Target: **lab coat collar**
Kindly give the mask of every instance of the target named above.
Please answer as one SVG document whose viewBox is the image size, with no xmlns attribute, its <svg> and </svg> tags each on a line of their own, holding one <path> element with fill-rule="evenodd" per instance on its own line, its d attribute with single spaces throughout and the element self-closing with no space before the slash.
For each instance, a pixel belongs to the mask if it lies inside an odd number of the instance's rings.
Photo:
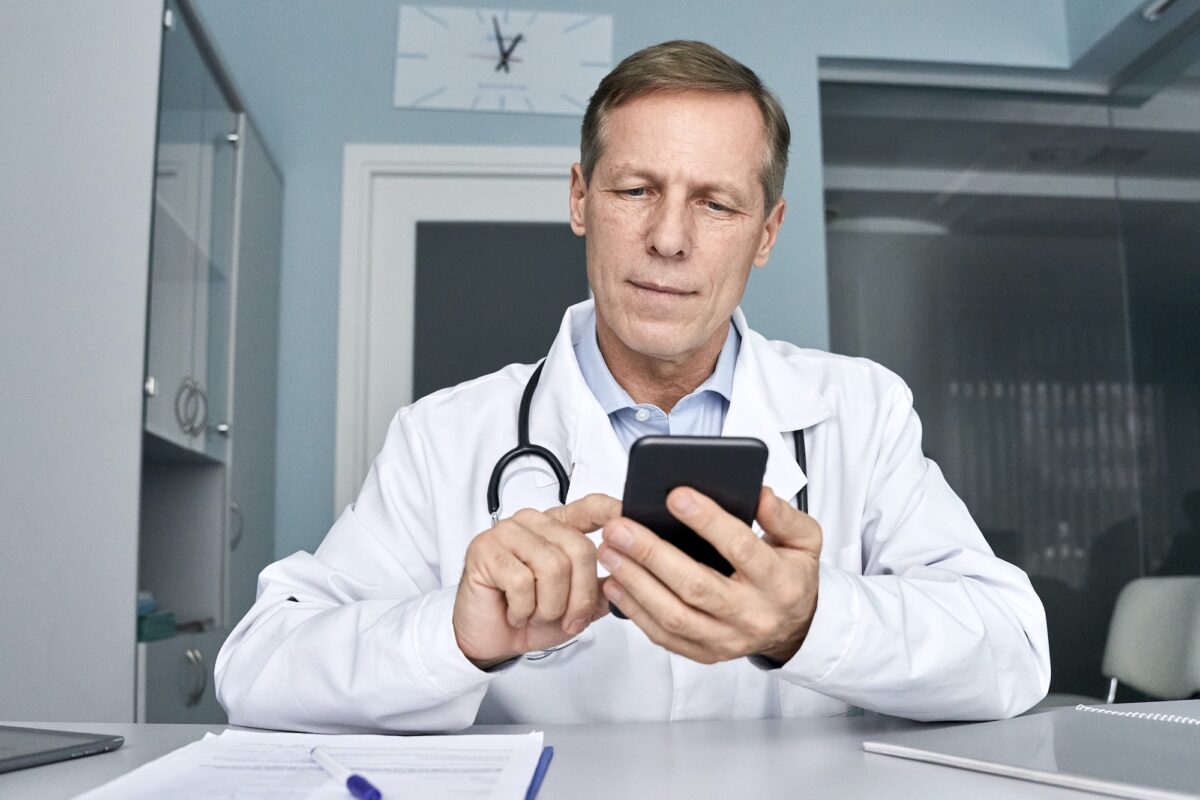
<svg viewBox="0 0 1200 800">
<path fill-rule="evenodd" d="M 764 482 L 777 496 L 790 501 L 807 483 L 807 478 L 797 463 L 792 432 L 808 428 L 828 418 L 833 412 L 815 386 L 796 365 L 790 362 L 764 337 L 749 328 L 743 313 L 739 307 L 733 314 L 734 325 L 743 337 L 734 375 L 733 394 L 722 431 L 724 436 L 747 436 L 761 439 L 768 446 L 768 460 Z"/>
<path fill-rule="evenodd" d="M 547 358 L 545 369 L 531 406 L 530 440 L 548 448 L 560 458 L 571 477 L 568 502 L 595 491 L 619 498 L 623 491 L 628 456 L 613 430 L 609 419 L 585 383 L 574 350 L 574 341 L 586 333 L 585 328 L 595 309 L 591 299 L 568 308 Z M 833 412 L 809 379 L 759 334 L 750 329 L 741 310 L 736 309 L 732 319 L 742 338 L 733 381 L 733 391 L 722 434 L 729 436 L 750 436 L 761 439 L 768 446 L 768 462 L 764 483 L 779 496 L 790 500 L 807 482 L 796 461 L 791 432 L 811 426 L 829 417 Z"/>
</svg>

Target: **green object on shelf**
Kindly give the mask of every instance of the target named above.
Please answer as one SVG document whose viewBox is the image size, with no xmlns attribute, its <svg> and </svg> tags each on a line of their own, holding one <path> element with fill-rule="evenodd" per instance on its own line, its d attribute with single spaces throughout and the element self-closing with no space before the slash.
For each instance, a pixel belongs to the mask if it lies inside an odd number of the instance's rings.
<svg viewBox="0 0 1200 800">
<path fill-rule="evenodd" d="M 157 611 L 137 617 L 137 641 L 141 642 L 152 641 L 169 638 L 176 635 L 176 621 L 174 612 Z"/>
</svg>

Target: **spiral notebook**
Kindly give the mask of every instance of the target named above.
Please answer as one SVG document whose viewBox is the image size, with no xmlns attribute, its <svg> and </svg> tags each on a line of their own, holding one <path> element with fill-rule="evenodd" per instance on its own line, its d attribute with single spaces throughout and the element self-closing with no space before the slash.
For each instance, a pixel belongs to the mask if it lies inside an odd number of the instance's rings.
<svg viewBox="0 0 1200 800">
<path fill-rule="evenodd" d="M 866 751 L 1128 798 L 1167 799 L 1200 798 L 1200 700 L 1096 706 L 1081 705 L 992 722 L 905 731 L 863 742 Z"/>
</svg>

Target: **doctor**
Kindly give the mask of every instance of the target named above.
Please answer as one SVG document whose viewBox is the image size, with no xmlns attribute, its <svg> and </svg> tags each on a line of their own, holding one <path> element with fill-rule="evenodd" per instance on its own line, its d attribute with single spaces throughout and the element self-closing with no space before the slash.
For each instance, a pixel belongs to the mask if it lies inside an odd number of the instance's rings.
<svg viewBox="0 0 1200 800">
<path fill-rule="evenodd" d="M 257 601 L 223 646 L 216 665 L 218 695 L 233 724 L 314 731 L 442 731 L 482 722 L 552 723 L 844 714 L 852 705 L 919 719 L 985 719 L 1019 714 L 1044 696 L 1050 679 L 1044 611 L 1024 572 L 994 557 L 964 506 L 921 450 L 921 429 L 904 382 L 874 363 L 767 341 L 748 326 L 738 307 L 752 268 L 766 265 L 784 216 L 783 184 L 790 131 L 777 100 L 748 68 L 701 42 L 670 42 L 631 55 L 600 83 L 584 118 L 581 153 L 570 179 L 570 225 L 586 242 L 587 272 L 595 300 L 569 308 L 531 398 L 528 439 L 550 450 L 570 475 L 565 506 L 554 471 L 541 459 L 522 457 L 504 473 L 499 524 L 492 526 L 485 500 L 493 464 L 518 441 L 518 407 L 535 367 L 519 364 L 427 397 L 399 411 L 355 504 L 344 511 L 314 555 L 299 552 L 263 570 Z M 628 448 L 641 435 L 666 432 L 758 437 L 770 452 L 753 530 L 695 491 L 677 488 L 668 499 L 673 513 L 716 546 L 737 569 L 730 579 L 699 565 L 619 513 Z M 803 430 L 808 470 L 800 469 L 792 443 Z M 795 507 L 804 488 L 811 516 Z M 631 620 L 606 614 L 610 600 Z"/>
</svg>

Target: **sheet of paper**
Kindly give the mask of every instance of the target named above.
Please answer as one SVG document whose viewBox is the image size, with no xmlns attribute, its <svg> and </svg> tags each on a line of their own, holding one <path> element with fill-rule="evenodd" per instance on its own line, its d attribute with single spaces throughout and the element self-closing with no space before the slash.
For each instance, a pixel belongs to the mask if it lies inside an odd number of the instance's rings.
<svg viewBox="0 0 1200 800">
<path fill-rule="evenodd" d="M 178 800 L 344 800 L 350 796 L 344 786 L 331 779 L 310 757 L 311 748 L 320 746 L 350 769 L 359 772 L 379 788 L 385 800 L 418 797 L 433 800 L 523 800 L 544 744 L 542 732 L 513 735 L 411 736 L 291 734 L 229 730 L 188 745 L 84 795 L 77 800 L 133 800 L 168 797 Z"/>
</svg>

